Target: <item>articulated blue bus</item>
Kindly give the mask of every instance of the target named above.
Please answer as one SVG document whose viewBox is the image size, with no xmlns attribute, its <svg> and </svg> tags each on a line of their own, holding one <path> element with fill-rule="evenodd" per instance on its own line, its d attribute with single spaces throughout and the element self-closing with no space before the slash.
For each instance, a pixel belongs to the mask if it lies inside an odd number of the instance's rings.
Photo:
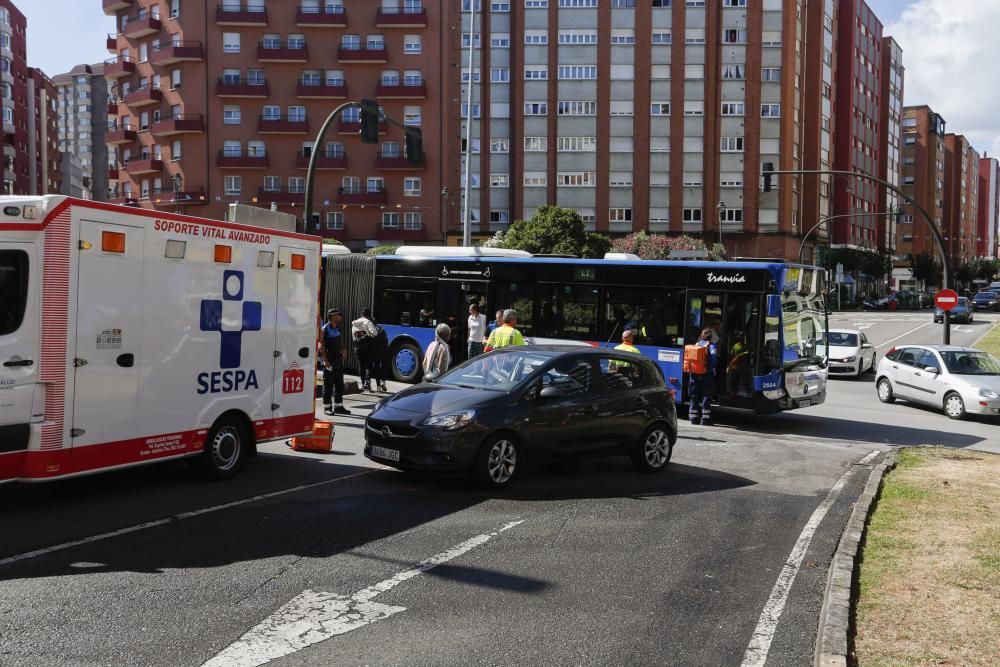
<svg viewBox="0 0 1000 667">
<path fill-rule="evenodd" d="M 444 321 L 452 328 L 452 354 L 455 363 L 465 360 L 469 303 L 477 303 L 489 321 L 496 311 L 512 308 L 518 312 L 518 327 L 530 343 L 570 343 L 613 347 L 618 344 L 625 325 L 638 329 L 636 347 L 659 365 L 679 404 L 687 400 L 687 385 L 682 369 L 683 345 L 696 341 L 700 330 L 711 328 L 720 353 L 720 376 L 714 390 L 719 404 L 767 413 L 819 404 L 825 400 L 827 374 L 825 272 L 819 268 L 776 261 L 653 261 L 628 258 L 588 260 L 571 258 L 489 255 L 490 249 L 406 248 L 407 254 L 389 256 L 333 255 L 325 258 L 325 305 L 340 307 L 348 317 L 356 317 L 364 306 L 371 307 L 376 320 L 388 333 L 392 374 L 397 381 L 414 382 L 420 380 L 422 355 L 433 338 L 435 325 Z"/>
</svg>

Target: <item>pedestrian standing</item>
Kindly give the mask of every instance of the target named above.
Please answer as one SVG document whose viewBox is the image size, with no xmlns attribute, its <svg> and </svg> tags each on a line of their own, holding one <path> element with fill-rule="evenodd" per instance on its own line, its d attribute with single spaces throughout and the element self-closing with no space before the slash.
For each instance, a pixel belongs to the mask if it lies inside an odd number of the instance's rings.
<svg viewBox="0 0 1000 667">
<path fill-rule="evenodd" d="M 495 320 L 488 323 L 486 330 L 486 336 L 489 336 L 497 329 L 503 324 L 503 310 L 497 310 L 495 316 Z"/>
<path fill-rule="evenodd" d="M 363 308 L 361 317 L 353 321 L 351 327 L 355 354 L 358 360 L 360 381 L 363 391 L 372 391 L 371 382 L 371 369 L 372 363 L 371 354 L 372 344 L 377 334 L 377 330 L 371 318 L 371 312 L 370 308 Z"/>
<path fill-rule="evenodd" d="M 467 358 L 470 359 L 483 353 L 486 333 L 486 316 L 480 313 L 478 304 L 473 303 L 469 307 Z"/>
<path fill-rule="evenodd" d="M 485 347 L 489 350 L 498 349 L 509 346 L 522 346 L 526 344 L 523 335 L 516 329 L 517 319 L 517 312 L 511 308 L 503 312 L 502 319 L 503 324 L 491 333 Z"/>
<path fill-rule="evenodd" d="M 711 423 L 711 404 L 713 388 L 718 365 L 718 348 L 712 340 L 713 332 L 709 327 L 702 331 L 697 344 L 685 346 L 683 368 L 684 372 L 689 373 L 689 396 L 690 400 L 689 415 L 691 424 L 707 425 Z"/>
<path fill-rule="evenodd" d="M 432 381 L 448 370 L 451 364 L 451 353 L 449 345 L 449 341 L 451 334 L 451 329 L 447 324 L 441 323 L 435 328 L 435 338 L 428 347 L 425 353 L 423 362 L 424 380 Z"/>
<path fill-rule="evenodd" d="M 327 311 L 327 321 L 323 326 L 321 332 L 322 337 L 321 350 L 324 371 L 323 376 L 324 383 L 323 394 L 324 413 L 328 415 L 338 414 L 347 415 L 352 413 L 343 406 L 344 386 L 344 361 L 346 354 L 346 349 L 343 344 L 343 337 L 339 328 L 342 318 L 341 312 L 337 307 Z"/>
<path fill-rule="evenodd" d="M 386 382 L 389 376 L 389 352 L 388 337 L 384 328 L 376 323 L 376 327 L 377 333 L 371 344 L 372 373 L 379 392 L 387 392 Z"/>
</svg>

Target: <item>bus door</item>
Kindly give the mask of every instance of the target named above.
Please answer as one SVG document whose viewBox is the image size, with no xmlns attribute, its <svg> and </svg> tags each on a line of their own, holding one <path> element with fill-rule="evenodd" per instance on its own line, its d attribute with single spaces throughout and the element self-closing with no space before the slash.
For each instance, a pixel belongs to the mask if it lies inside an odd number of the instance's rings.
<svg viewBox="0 0 1000 667">
<path fill-rule="evenodd" d="M 487 299 L 488 281 L 441 278 L 438 282 L 437 309 L 437 321 L 448 325 L 452 329 L 449 344 L 452 356 L 452 364 L 456 365 L 466 360 L 467 352 L 469 305 L 474 302 L 479 305 L 481 314 L 487 315 L 487 322 L 491 319 L 487 311 Z"/>
<path fill-rule="evenodd" d="M 718 365 L 719 373 L 715 391 L 717 397 L 730 399 L 750 398 L 753 390 L 753 371 L 755 367 L 760 325 L 760 295 L 755 293 L 690 291 L 686 321 L 685 343 L 693 345 L 699 338 L 701 331 L 708 329 L 712 331 L 712 339 L 718 349 L 719 358 Z"/>
</svg>

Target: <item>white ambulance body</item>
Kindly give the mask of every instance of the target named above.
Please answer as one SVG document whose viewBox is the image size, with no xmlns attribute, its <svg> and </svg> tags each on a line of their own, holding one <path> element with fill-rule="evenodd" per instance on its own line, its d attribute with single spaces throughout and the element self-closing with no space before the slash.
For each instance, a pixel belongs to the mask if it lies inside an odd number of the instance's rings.
<svg viewBox="0 0 1000 667">
<path fill-rule="evenodd" d="M 313 422 L 320 242 L 318 237 L 55 196 L 0 198 L 0 481 L 49 479 L 173 458 L 198 457 L 211 477 L 233 476 L 258 442 L 311 432 Z"/>
</svg>

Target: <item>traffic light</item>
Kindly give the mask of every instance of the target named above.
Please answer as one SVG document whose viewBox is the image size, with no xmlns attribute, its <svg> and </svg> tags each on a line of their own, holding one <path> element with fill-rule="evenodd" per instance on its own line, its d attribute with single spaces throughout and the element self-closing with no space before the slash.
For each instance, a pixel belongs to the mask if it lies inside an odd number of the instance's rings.
<svg viewBox="0 0 1000 667">
<path fill-rule="evenodd" d="M 418 128 L 406 128 L 405 141 L 406 157 L 409 164 L 416 165 L 422 165 L 424 159 L 422 145 L 422 130 Z"/>
<path fill-rule="evenodd" d="M 370 144 L 379 144 L 379 111 L 377 103 L 371 100 L 362 100 L 360 112 L 360 137 L 363 143 Z"/>
<path fill-rule="evenodd" d="M 763 164 L 763 177 L 764 181 L 763 186 L 763 192 L 772 192 L 772 173 L 774 170 L 774 164 L 769 162 Z"/>
</svg>

